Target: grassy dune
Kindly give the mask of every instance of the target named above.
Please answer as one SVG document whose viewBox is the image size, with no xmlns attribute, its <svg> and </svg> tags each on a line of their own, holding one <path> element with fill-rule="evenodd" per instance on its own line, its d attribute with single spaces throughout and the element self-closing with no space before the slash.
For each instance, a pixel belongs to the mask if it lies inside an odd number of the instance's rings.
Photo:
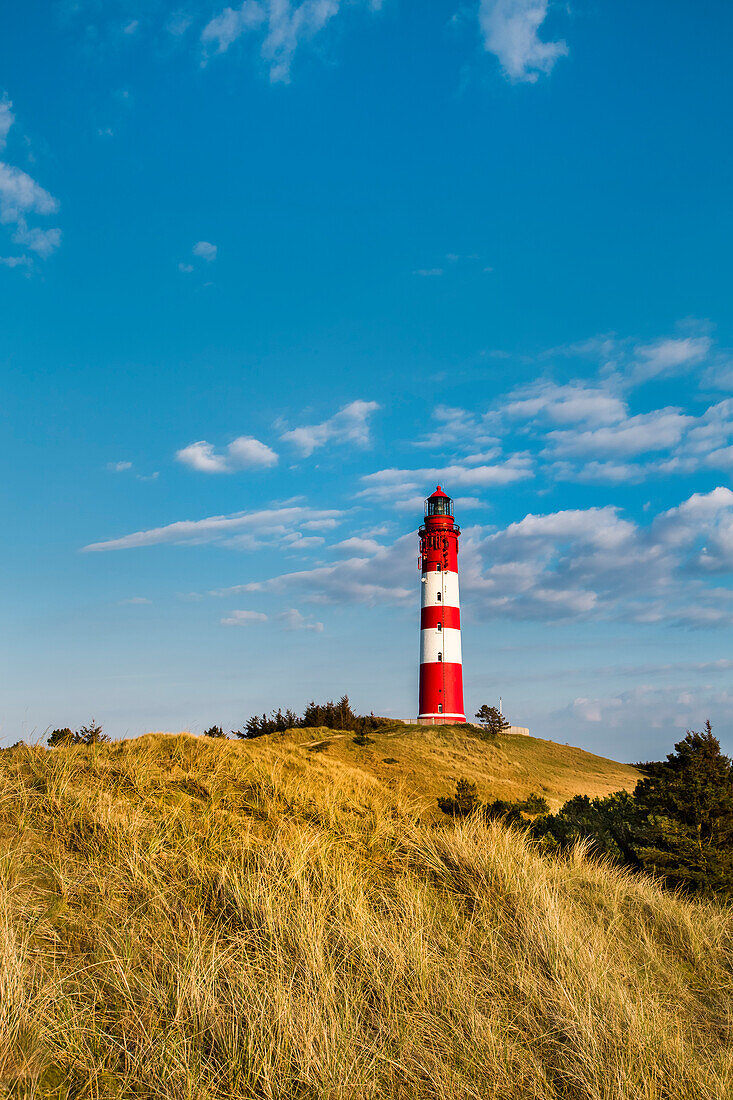
<svg viewBox="0 0 733 1100">
<path fill-rule="evenodd" d="M 718 1100 L 733 1095 L 732 1004 L 733 921 L 727 911 L 665 895 L 652 882 L 597 865 L 577 851 L 569 861 L 544 860 L 522 836 L 474 820 L 460 827 L 428 820 L 406 785 L 387 785 L 362 759 L 332 735 L 303 733 L 246 744 L 157 735 L 98 748 L 18 749 L 0 755 L 0 1094 L 13 1097 L 158 1098 L 167 1100 L 407 1098 L 533 1100 Z M 447 733 L 430 737 L 430 752 L 447 759 L 453 750 Z M 468 773 L 460 739 L 445 769 Z"/>
<path fill-rule="evenodd" d="M 640 776 L 636 769 L 574 747 L 520 735 L 503 736 L 490 742 L 483 741 L 465 726 L 433 727 L 397 725 L 382 732 L 370 734 L 373 743 L 362 747 L 355 745 L 351 734 L 342 734 L 327 730 L 294 730 L 277 736 L 277 743 L 283 747 L 297 745 L 308 751 L 323 753 L 343 764 L 356 767 L 389 786 L 407 793 L 421 804 L 423 819 L 441 817 L 436 800 L 438 796 L 452 793 L 457 780 L 464 777 L 476 782 L 481 796 L 487 799 L 521 800 L 534 791 L 544 794 L 553 810 L 577 794 L 600 796 L 622 789 L 633 790 Z"/>
</svg>

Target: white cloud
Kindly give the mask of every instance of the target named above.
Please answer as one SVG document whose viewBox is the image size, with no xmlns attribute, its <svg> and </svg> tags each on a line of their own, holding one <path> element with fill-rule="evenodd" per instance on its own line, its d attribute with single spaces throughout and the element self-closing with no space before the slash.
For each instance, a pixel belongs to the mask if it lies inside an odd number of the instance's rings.
<svg viewBox="0 0 733 1100">
<path fill-rule="evenodd" d="M 300 531 L 296 531 L 284 536 L 282 540 L 283 546 L 290 551 L 299 552 L 323 545 L 325 541 L 324 537 L 315 535 L 303 535 Z"/>
<path fill-rule="evenodd" d="M 385 469 L 362 476 L 361 481 L 364 487 L 358 495 L 372 499 L 391 501 L 396 504 L 402 503 L 402 497 L 420 491 L 423 495 L 414 499 L 420 504 L 439 482 L 449 494 L 456 488 L 475 488 L 508 485 L 533 477 L 531 459 L 524 455 L 515 455 L 502 462 L 486 465 L 471 466 L 457 463 L 444 466 L 412 470 L 393 468 Z"/>
<path fill-rule="evenodd" d="M 643 683 L 618 694 L 598 697 L 579 697 L 572 701 L 567 708 L 554 716 L 567 722 L 603 724 L 604 729 L 622 731 L 629 734 L 632 752 L 638 745 L 638 739 L 642 732 L 647 739 L 649 730 L 663 731 L 665 740 L 660 740 L 660 745 L 669 746 L 670 731 L 677 731 L 681 738 L 687 729 L 702 729 L 705 719 L 712 717 L 714 733 L 719 723 L 729 728 L 733 717 L 733 694 L 725 690 L 712 690 L 706 685 L 682 691 L 678 685 Z"/>
<path fill-rule="evenodd" d="M 182 9 L 175 12 L 171 15 L 166 23 L 165 28 L 168 32 L 175 37 L 180 37 L 184 35 L 191 25 L 193 21 L 192 17 L 186 10 Z"/>
<path fill-rule="evenodd" d="M 13 241 L 28 250 L 23 256 L 3 258 L 2 263 L 7 267 L 30 266 L 30 252 L 44 259 L 51 255 L 61 243 L 61 231 L 57 228 L 42 229 L 28 225 L 27 218 L 33 215 L 47 216 L 57 212 L 59 205 L 57 200 L 27 173 L 21 169 L 0 160 L 0 224 L 15 226 L 12 236 Z M 6 96 L 0 102 L 0 152 L 5 148 L 9 132 L 15 120 L 10 100 Z"/>
<path fill-rule="evenodd" d="M 733 491 L 721 486 L 706 494 L 695 493 L 680 505 L 658 516 L 654 522 L 654 530 L 658 538 L 666 545 L 689 553 L 686 563 L 686 572 L 701 575 L 727 574 L 733 572 Z M 721 609 L 708 609 L 714 614 Z"/>
<path fill-rule="evenodd" d="M 700 416 L 687 415 L 679 409 L 667 408 L 627 417 L 615 424 L 587 430 L 579 428 L 551 431 L 546 436 L 542 456 L 549 461 L 548 472 L 557 479 L 599 483 L 638 482 L 648 477 L 693 473 L 700 470 L 733 470 L 733 399 L 725 399 L 707 408 Z M 644 462 L 629 462 L 642 457 Z"/>
<path fill-rule="evenodd" d="M 136 596 L 118 601 L 120 605 L 133 605 L 138 606 L 147 605 L 151 605 L 152 601 L 148 598 Z"/>
<path fill-rule="evenodd" d="M 579 358 L 595 361 L 599 370 L 599 381 L 595 384 L 609 392 L 629 390 L 655 379 L 683 374 L 711 359 L 721 359 L 720 353 L 714 353 L 713 343 L 709 335 L 710 324 L 703 320 L 687 319 L 677 325 L 677 336 L 666 335 L 645 342 L 636 337 L 619 338 L 616 334 L 606 334 L 545 350 L 540 359 Z M 588 382 L 581 380 L 570 384 L 584 386 Z M 707 373 L 712 373 L 713 363 Z"/>
<path fill-rule="evenodd" d="M 636 353 L 636 359 L 633 370 L 633 377 L 636 382 L 644 382 L 660 376 L 678 373 L 702 361 L 710 352 L 711 340 L 706 336 L 681 338 L 663 338 L 646 345 L 639 346 Z"/>
<path fill-rule="evenodd" d="M 540 419 L 556 425 L 584 424 L 590 427 L 617 423 L 627 416 L 627 406 L 625 401 L 606 389 L 579 381 L 561 385 L 546 380 L 533 383 L 529 386 L 512 392 L 502 410 L 503 414 L 512 419 Z"/>
<path fill-rule="evenodd" d="M 583 457 L 592 456 L 627 457 L 673 448 L 679 443 L 688 427 L 694 422 L 694 418 L 686 415 L 678 408 L 666 408 L 630 417 L 620 423 L 587 430 L 556 430 L 548 433 L 549 455 Z"/>
<path fill-rule="evenodd" d="M 304 630 L 319 633 L 323 632 L 324 623 L 308 619 L 302 615 L 300 611 L 294 608 L 281 612 L 278 618 L 283 624 L 285 629 L 289 631 L 297 631 Z"/>
<path fill-rule="evenodd" d="M 229 460 L 232 464 L 239 468 L 246 466 L 262 466 L 269 467 L 277 463 L 278 457 L 275 451 L 267 445 L 252 437 L 242 436 L 235 439 L 227 448 Z"/>
<path fill-rule="evenodd" d="M 194 521 L 189 520 L 177 521 L 160 527 L 134 532 L 128 535 L 89 544 L 82 549 L 86 552 L 111 551 L 166 544 L 196 544 L 215 541 L 232 548 L 253 549 L 269 545 L 279 545 L 298 528 L 315 523 L 327 523 L 331 520 L 339 521 L 344 514 L 336 510 L 318 510 L 302 506 L 295 506 L 213 516 Z"/>
<path fill-rule="evenodd" d="M 4 150 L 7 140 L 7 136 L 15 120 L 15 117 L 12 111 L 12 104 L 6 95 L 0 101 L 0 151 Z"/>
<path fill-rule="evenodd" d="M 640 482 L 648 476 L 648 466 L 640 463 L 627 463 L 612 461 L 601 461 L 591 460 L 577 465 L 570 462 L 562 461 L 553 462 L 547 467 L 547 471 L 556 481 L 569 481 L 592 484 L 616 484 L 625 482 L 631 484 Z"/>
<path fill-rule="evenodd" d="M 129 22 L 123 27 L 123 33 L 126 35 L 132 35 L 136 33 L 140 25 L 138 19 L 134 19 Z"/>
<path fill-rule="evenodd" d="M 209 242 L 203 240 L 196 243 L 193 247 L 192 251 L 193 255 L 210 263 L 216 259 L 218 250 L 217 246 Z"/>
<path fill-rule="evenodd" d="M 124 460 L 124 461 L 111 462 L 106 465 L 108 469 L 114 472 L 121 472 L 126 471 L 132 468 L 132 462 Z"/>
<path fill-rule="evenodd" d="M 179 271 L 183 273 L 188 274 L 192 273 L 194 269 L 193 265 L 189 263 L 179 262 L 177 266 Z"/>
<path fill-rule="evenodd" d="M 438 425 L 433 431 L 414 442 L 413 446 L 454 453 L 480 447 L 483 451 L 482 455 L 469 456 L 467 461 L 472 462 L 491 461 L 500 454 L 500 442 L 496 435 L 497 420 L 494 414 L 476 414 L 463 409 L 444 405 L 439 405 L 434 408 L 432 416 Z"/>
<path fill-rule="evenodd" d="M 439 405 L 433 412 L 435 427 L 412 445 L 459 457 L 453 461 L 469 466 L 497 462 L 508 437 L 538 448 L 537 469 L 554 480 L 595 484 L 638 483 L 648 478 L 692 473 L 703 469 L 733 471 L 733 399 L 722 400 L 695 414 L 674 406 L 631 413 L 631 392 L 643 382 L 695 368 L 703 385 L 717 385 L 729 369 L 728 356 L 713 347 L 704 322 L 689 321 L 679 326 L 684 334 L 645 342 L 606 335 L 540 353 L 540 359 L 563 357 L 589 357 L 597 362 L 597 376 L 560 382 L 545 377 L 509 391 L 484 412 Z M 413 480 L 403 486 L 410 493 L 418 488 Z M 412 507 L 411 495 L 399 503 Z"/>
<path fill-rule="evenodd" d="M 61 229 L 53 228 L 44 230 L 39 228 L 28 228 L 24 219 L 20 219 L 17 229 L 13 235 L 13 242 L 24 246 L 45 260 L 61 245 Z"/>
<path fill-rule="evenodd" d="M 431 268 L 429 269 L 416 269 L 412 274 L 422 277 L 435 277 L 444 275 L 444 270 L 440 268 Z"/>
<path fill-rule="evenodd" d="M 249 610 L 233 610 L 229 616 L 221 618 L 222 625 L 241 626 L 256 625 L 267 621 L 268 617 L 265 613 Z"/>
<path fill-rule="evenodd" d="M 204 27 L 201 37 L 204 44 L 213 46 L 218 53 L 225 52 L 243 33 L 262 25 L 266 17 L 265 8 L 258 0 L 246 0 L 238 10 L 230 7 L 225 8 Z"/>
<path fill-rule="evenodd" d="M 0 161 L 0 219 L 3 223 L 18 222 L 24 213 L 33 213 L 44 215 L 55 213 L 58 209 L 58 201 L 43 188 L 24 171 Z"/>
<path fill-rule="evenodd" d="M 258 467 L 270 467 L 278 463 L 278 455 L 272 448 L 253 437 L 243 436 L 237 438 L 222 452 L 216 452 L 214 445 L 204 440 L 195 442 L 176 452 L 176 460 L 195 470 L 206 473 L 231 473 L 245 468 Z"/>
<path fill-rule="evenodd" d="M 382 545 L 372 538 L 354 536 L 333 545 L 332 549 L 337 550 L 345 550 L 356 554 L 373 555 L 383 549 Z"/>
<path fill-rule="evenodd" d="M 733 590 L 710 587 L 705 578 L 716 573 L 733 572 L 733 493 L 724 487 L 707 494 L 696 494 L 643 527 L 623 517 L 617 507 L 570 510 L 542 515 L 530 515 L 500 531 L 469 530 L 464 538 L 462 587 L 485 614 L 517 619 L 568 618 L 620 619 L 639 623 L 667 622 L 692 627 L 733 624 Z"/>
<path fill-rule="evenodd" d="M 461 496 L 454 498 L 454 505 L 456 510 L 480 509 L 484 509 L 488 507 L 488 504 L 476 497 L 466 496 Z"/>
<path fill-rule="evenodd" d="M 272 83 L 289 81 L 292 62 L 299 45 L 315 37 L 341 10 L 341 0 L 245 0 L 239 8 L 226 7 L 204 27 L 201 37 L 205 55 L 226 52 L 235 41 L 248 32 L 261 32 L 260 53 L 268 67 Z"/>
<path fill-rule="evenodd" d="M 569 52 L 564 41 L 545 42 L 540 39 L 538 32 L 546 17 L 548 5 L 547 0 L 480 0 L 479 19 L 486 49 L 497 57 L 506 75 L 514 81 L 535 82 L 541 73 L 548 74 L 558 59 Z"/>
<path fill-rule="evenodd" d="M 706 494 L 696 494 L 642 526 L 623 515 L 618 507 L 608 506 L 528 515 L 502 529 L 474 527 L 463 529 L 461 583 L 466 615 L 484 620 L 571 620 L 620 621 L 639 624 L 665 623 L 695 629 L 733 625 L 733 590 L 711 584 L 714 575 L 733 572 L 733 492 L 723 487 Z M 333 563 L 253 581 L 210 593 L 219 597 L 256 592 L 290 593 L 309 604 L 346 604 L 412 606 L 417 596 L 419 579 L 415 566 L 417 543 L 414 532 L 402 536 L 392 544 L 375 546 L 366 538 L 347 539 L 331 549 L 347 552 L 344 558 Z"/>
<path fill-rule="evenodd" d="M 317 424 L 299 427 L 285 432 L 281 435 L 281 439 L 294 445 L 304 457 L 308 457 L 317 449 L 331 442 L 342 443 L 351 443 L 362 447 L 370 444 L 369 418 L 380 406 L 374 401 L 355 400 L 341 409 L 332 417 Z"/>
<path fill-rule="evenodd" d="M 311 569 L 288 573 L 257 582 L 251 582 L 214 592 L 217 596 L 266 591 L 294 593 L 301 599 L 318 605 L 359 603 L 371 606 L 394 605 L 408 605 L 415 602 L 418 575 L 415 568 L 416 552 L 416 536 L 412 533 L 403 537 L 389 547 L 381 547 L 376 554 L 365 556 L 351 556 L 331 565 L 322 565 Z"/>
<path fill-rule="evenodd" d="M 715 356 L 714 360 L 704 372 L 703 381 L 705 385 L 715 389 L 727 391 L 733 390 L 733 361 L 730 357 L 730 352 L 720 352 Z"/>
</svg>

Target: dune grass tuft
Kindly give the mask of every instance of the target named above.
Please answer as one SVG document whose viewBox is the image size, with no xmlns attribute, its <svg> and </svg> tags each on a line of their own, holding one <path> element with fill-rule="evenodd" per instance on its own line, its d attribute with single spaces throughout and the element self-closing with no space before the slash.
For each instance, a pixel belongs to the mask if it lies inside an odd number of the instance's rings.
<svg viewBox="0 0 733 1100">
<path fill-rule="evenodd" d="M 0 1094 L 16 1098 L 155 1098 L 159 1100 L 370 1100 L 379 1098 L 543 1100 L 713 1100 L 733 1096 L 733 922 L 728 910 L 663 893 L 655 883 L 594 862 L 579 848 L 565 861 L 543 858 L 522 834 L 471 819 L 459 824 L 426 820 L 410 791 L 388 787 L 350 762 L 275 739 L 243 744 L 180 736 L 152 736 L 100 747 L 18 748 L 0 754 Z"/>
</svg>

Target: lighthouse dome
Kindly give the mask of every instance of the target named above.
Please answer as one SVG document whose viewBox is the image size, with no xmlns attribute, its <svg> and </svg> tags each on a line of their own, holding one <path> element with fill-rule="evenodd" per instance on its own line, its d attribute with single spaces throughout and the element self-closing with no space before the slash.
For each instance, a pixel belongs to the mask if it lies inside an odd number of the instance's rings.
<svg viewBox="0 0 733 1100">
<path fill-rule="evenodd" d="M 453 516 L 453 501 L 442 489 L 439 484 L 433 494 L 432 494 L 425 500 L 425 515 L 428 516 L 434 515 Z"/>
</svg>

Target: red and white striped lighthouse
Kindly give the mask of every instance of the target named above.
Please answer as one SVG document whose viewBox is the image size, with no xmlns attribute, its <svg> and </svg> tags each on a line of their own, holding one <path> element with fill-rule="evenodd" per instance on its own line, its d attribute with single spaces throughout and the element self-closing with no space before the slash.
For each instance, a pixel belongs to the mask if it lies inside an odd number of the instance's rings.
<svg viewBox="0 0 733 1100">
<path fill-rule="evenodd" d="M 448 724 L 465 722 L 463 696 L 458 569 L 458 542 L 460 531 L 453 518 L 453 502 L 439 486 L 425 502 L 425 519 L 420 531 L 421 607 L 419 706 L 418 724 Z"/>
</svg>

